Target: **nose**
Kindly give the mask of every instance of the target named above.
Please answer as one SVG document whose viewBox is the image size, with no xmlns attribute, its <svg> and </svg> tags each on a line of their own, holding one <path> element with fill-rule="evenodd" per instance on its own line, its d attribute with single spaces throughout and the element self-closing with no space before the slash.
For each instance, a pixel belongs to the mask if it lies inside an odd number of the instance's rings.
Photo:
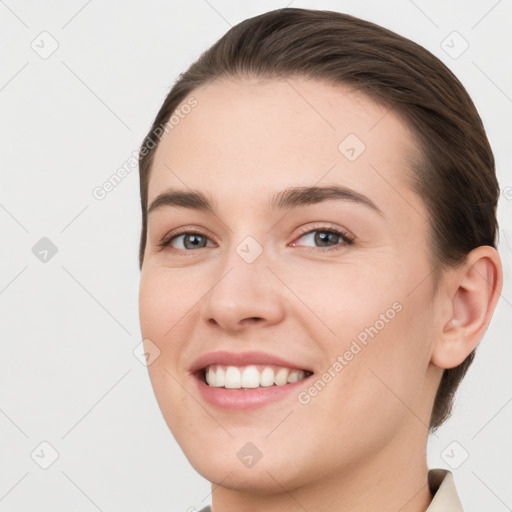
<svg viewBox="0 0 512 512">
<path fill-rule="evenodd" d="M 233 249 L 229 257 L 225 259 L 214 278 L 210 289 L 201 305 L 201 319 L 212 326 L 230 332 L 237 332 L 250 328 L 268 326 L 279 323 L 285 316 L 285 292 L 283 284 L 276 277 L 276 270 L 268 268 L 269 262 L 263 253 L 254 261 L 250 263 L 246 261 Z"/>
</svg>

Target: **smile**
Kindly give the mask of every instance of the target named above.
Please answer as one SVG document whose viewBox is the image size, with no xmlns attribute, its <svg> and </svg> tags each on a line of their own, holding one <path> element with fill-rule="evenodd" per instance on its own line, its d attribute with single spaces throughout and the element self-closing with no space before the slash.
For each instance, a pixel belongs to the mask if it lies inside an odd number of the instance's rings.
<svg viewBox="0 0 512 512">
<path fill-rule="evenodd" d="M 201 400 L 222 410 L 235 411 L 243 411 L 260 407 L 285 398 L 299 392 L 313 377 L 314 373 L 312 368 L 307 368 L 304 362 L 300 363 L 298 357 L 296 361 L 274 354 L 256 351 L 233 352 L 219 351 L 214 351 L 201 355 L 192 364 L 189 370 Z M 302 361 L 307 360 L 307 356 L 303 356 Z"/>
<path fill-rule="evenodd" d="M 253 389 L 262 387 L 281 386 L 298 382 L 308 377 L 312 372 L 308 371 L 270 365 L 226 366 L 228 365 L 212 364 L 203 369 L 202 375 L 205 383 L 211 387 L 230 389 Z"/>
</svg>

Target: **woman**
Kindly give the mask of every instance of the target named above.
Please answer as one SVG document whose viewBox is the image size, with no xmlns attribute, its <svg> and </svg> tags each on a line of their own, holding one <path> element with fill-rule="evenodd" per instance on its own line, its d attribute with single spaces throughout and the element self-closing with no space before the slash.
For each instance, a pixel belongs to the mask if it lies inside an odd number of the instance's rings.
<svg viewBox="0 0 512 512">
<path fill-rule="evenodd" d="M 169 93 L 140 149 L 140 178 L 143 221 L 140 251 L 140 321 L 147 351 L 160 354 L 148 365 L 152 386 L 166 422 L 193 467 L 212 483 L 212 506 L 203 511 L 389 510 L 405 512 L 462 510 L 451 472 L 426 466 L 426 439 L 449 417 L 454 394 L 492 317 L 502 286 L 502 269 L 496 245 L 498 187 L 492 151 L 475 106 L 458 80 L 436 57 L 415 43 L 375 24 L 336 12 L 285 8 L 248 19 L 232 28 L 181 75 Z"/>
</svg>

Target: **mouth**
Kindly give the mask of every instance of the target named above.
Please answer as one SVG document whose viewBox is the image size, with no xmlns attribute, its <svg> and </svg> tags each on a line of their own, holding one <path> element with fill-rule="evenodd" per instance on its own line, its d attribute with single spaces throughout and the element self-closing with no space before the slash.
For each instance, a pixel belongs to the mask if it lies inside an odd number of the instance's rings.
<svg viewBox="0 0 512 512">
<path fill-rule="evenodd" d="M 200 356 L 191 366 L 190 373 L 193 377 L 199 397 L 205 402 L 221 410 L 228 412 L 241 412 L 265 406 L 283 400 L 292 400 L 294 394 L 309 383 L 315 374 L 312 368 L 306 368 L 300 363 L 273 354 L 255 351 L 238 352 L 214 351 Z M 308 359 L 304 356 L 303 361 Z"/>
<path fill-rule="evenodd" d="M 207 386 L 213 388 L 222 388 L 228 390 L 245 390 L 261 388 L 281 387 L 300 382 L 313 375 L 313 372 L 305 369 L 289 368 L 270 364 L 262 365 L 256 365 L 234 366 L 218 364 L 211 364 L 196 372 L 196 376 Z"/>
</svg>

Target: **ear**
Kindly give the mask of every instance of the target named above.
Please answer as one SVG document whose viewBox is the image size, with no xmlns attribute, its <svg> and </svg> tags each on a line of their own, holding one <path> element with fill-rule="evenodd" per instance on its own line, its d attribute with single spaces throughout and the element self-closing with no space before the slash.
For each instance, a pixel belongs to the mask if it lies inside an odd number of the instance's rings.
<svg viewBox="0 0 512 512">
<path fill-rule="evenodd" d="M 441 305 L 444 314 L 439 317 L 439 326 L 437 338 L 432 354 L 431 361 L 434 365 L 444 369 L 452 368 L 462 363 L 478 344 L 485 333 L 501 293 L 503 282 L 503 276 L 501 262 L 498 252 L 490 246 L 480 246 L 470 252 L 465 263 L 460 267 L 456 268 L 447 280 L 442 284 L 443 290 Z"/>
</svg>

